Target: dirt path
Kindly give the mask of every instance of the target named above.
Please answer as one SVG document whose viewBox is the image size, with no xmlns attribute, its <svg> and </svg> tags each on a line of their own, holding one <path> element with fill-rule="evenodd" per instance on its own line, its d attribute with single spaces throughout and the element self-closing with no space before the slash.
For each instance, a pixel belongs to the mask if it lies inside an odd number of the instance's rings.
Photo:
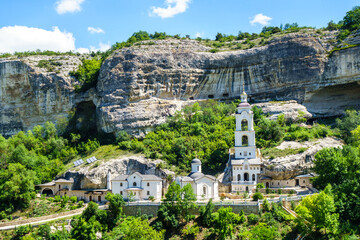
<svg viewBox="0 0 360 240">
<path fill-rule="evenodd" d="M 85 207 L 67 212 L 40 217 L 35 218 L 31 218 L 22 220 L 5 222 L 6 223 L 0 223 L 0 231 L 9 230 L 16 228 L 16 227 L 28 225 L 35 226 L 41 225 L 52 221 L 79 215 L 85 210 L 86 206 Z M 106 209 L 108 205 L 102 205 L 104 206 L 99 206 L 99 209 Z"/>
</svg>

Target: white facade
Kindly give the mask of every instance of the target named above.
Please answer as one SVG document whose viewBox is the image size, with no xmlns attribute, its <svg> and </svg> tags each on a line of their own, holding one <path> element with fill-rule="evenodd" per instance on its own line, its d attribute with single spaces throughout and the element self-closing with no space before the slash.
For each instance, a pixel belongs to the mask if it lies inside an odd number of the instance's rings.
<svg viewBox="0 0 360 240">
<path fill-rule="evenodd" d="M 176 182 L 182 187 L 186 185 L 187 184 L 191 184 L 192 187 L 195 194 L 197 198 L 197 200 L 213 199 L 217 199 L 218 197 L 218 182 L 216 178 L 212 176 L 208 175 L 204 175 L 201 171 L 201 161 L 198 159 L 194 159 L 191 164 L 191 169 L 192 169 L 191 173 L 187 176 L 181 176 L 176 178 Z"/>
<path fill-rule="evenodd" d="M 261 161 L 256 158 L 255 132 L 254 130 L 253 115 L 250 104 L 247 101 L 247 96 L 244 91 L 241 95 L 241 102 L 238 106 L 236 114 L 235 146 L 229 157 L 229 164 L 231 168 L 231 173 L 232 178 L 231 185 L 231 192 L 244 191 L 251 191 L 255 188 L 258 181 L 261 170 Z"/>
<path fill-rule="evenodd" d="M 121 175 L 111 181 L 112 189 L 112 193 L 122 195 L 124 199 L 127 199 L 131 191 L 134 195 L 134 200 L 147 200 L 151 196 L 158 200 L 160 200 L 162 196 L 162 179 L 154 175 L 143 175 L 137 172 L 130 175 Z"/>
</svg>

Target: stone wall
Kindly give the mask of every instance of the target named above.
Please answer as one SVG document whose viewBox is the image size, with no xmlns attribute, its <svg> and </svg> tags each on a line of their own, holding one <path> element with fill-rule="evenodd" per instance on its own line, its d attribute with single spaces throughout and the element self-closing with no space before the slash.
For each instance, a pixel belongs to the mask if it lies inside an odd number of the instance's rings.
<svg viewBox="0 0 360 240">
<path fill-rule="evenodd" d="M 157 216 L 157 212 L 160 206 L 153 203 L 149 203 L 149 205 L 140 204 L 138 205 L 127 205 L 123 207 L 123 211 L 125 215 L 130 216 L 135 216 L 139 214 L 146 214 L 150 215 Z M 219 205 L 215 205 L 215 211 L 223 207 L 231 207 L 235 213 L 239 213 L 243 210 L 246 215 L 251 214 L 258 214 L 259 210 L 259 206 L 254 203 L 254 205 L 240 205 L 224 203 L 224 204 Z M 199 215 L 199 209 L 195 209 L 189 212 L 192 212 L 190 213 L 195 215 Z"/>
</svg>

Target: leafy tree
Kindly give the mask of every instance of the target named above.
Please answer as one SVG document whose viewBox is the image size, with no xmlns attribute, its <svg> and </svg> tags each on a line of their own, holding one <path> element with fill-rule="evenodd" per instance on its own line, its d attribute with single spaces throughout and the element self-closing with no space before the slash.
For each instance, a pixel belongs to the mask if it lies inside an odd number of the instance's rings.
<svg viewBox="0 0 360 240">
<path fill-rule="evenodd" d="M 109 202 L 108 221 L 109 228 L 111 229 L 115 226 L 116 222 L 120 219 L 121 215 L 122 215 L 123 207 L 125 204 L 125 202 L 120 194 L 114 194 L 108 193 L 105 198 Z"/>
<path fill-rule="evenodd" d="M 6 210 L 10 213 L 13 209 L 20 208 L 27 208 L 31 200 L 35 195 L 31 193 L 35 190 L 34 184 L 38 181 L 35 172 L 27 169 L 19 163 L 10 163 L 6 169 L 0 169 L 0 210 Z"/>
<path fill-rule="evenodd" d="M 299 217 L 299 223 L 300 229 L 305 230 L 305 229 L 317 235 L 332 235 L 337 233 L 339 225 L 338 218 L 338 214 L 334 212 L 336 212 L 336 208 L 334 198 L 332 194 L 331 185 L 328 185 L 325 190 L 317 194 L 310 196 L 305 197 L 295 209 L 295 210 Z"/>
<path fill-rule="evenodd" d="M 360 6 L 354 6 L 352 10 L 348 11 L 343 19 L 343 29 L 347 29 L 351 31 L 355 30 L 360 28 Z"/>
<path fill-rule="evenodd" d="M 207 204 L 206 206 L 201 206 L 199 210 L 199 221 L 200 221 L 202 225 L 210 227 L 208 226 L 210 226 L 213 219 L 212 218 L 212 214 L 214 211 L 215 206 L 214 205 L 212 202 L 212 199 L 210 199 Z"/>
<path fill-rule="evenodd" d="M 341 149 L 331 148 L 323 149 L 316 154 L 314 164 L 315 162 L 314 171 L 319 174 L 314 180 L 314 184 L 317 188 L 322 189 L 328 184 L 332 185 L 338 212 L 340 214 L 340 218 L 344 221 L 349 221 L 353 223 L 360 221 L 360 178 L 357 170 L 360 168 L 360 149 L 352 146 L 345 146 Z"/>
<path fill-rule="evenodd" d="M 336 24 L 332 19 L 328 24 L 326 28 L 326 30 L 331 31 L 337 30 L 341 28 L 342 27 L 341 24 Z"/>
<path fill-rule="evenodd" d="M 161 240 L 163 239 L 165 230 L 159 231 L 159 232 L 153 229 L 149 224 L 147 220 L 142 220 L 141 218 L 131 217 L 127 217 L 116 227 L 115 227 L 111 233 L 104 237 L 105 240 L 115 240 L 119 239 L 126 240 L 131 240 L 135 239 L 144 240 Z"/>
<path fill-rule="evenodd" d="M 242 211 L 240 215 L 232 212 L 232 207 L 227 207 L 229 208 L 221 208 L 215 213 L 213 213 L 213 224 L 215 231 L 219 238 L 220 239 L 226 239 L 226 237 L 228 237 L 232 238 L 234 230 L 234 225 L 241 224 L 239 223 L 243 223 L 247 220 L 246 219 L 243 212 Z"/>
<path fill-rule="evenodd" d="M 274 226 L 269 226 L 265 223 L 259 223 L 259 224 L 253 227 L 250 232 L 250 240 L 262 240 L 275 239 L 278 237 L 280 237 L 280 235 L 277 230 Z"/>
<path fill-rule="evenodd" d="M 83 218 L 86 222 L 89 221 L 90 218 L 97 215 L 98 210 L 99 212 L 98 206 L 99 205 L 92 201 L 91 200 L 88 204 L 87 208 L 84 210 L 81 216 L 81 218 Z"/>
<path fill-rule="evenodd" d="M 259 192 L 257 192 L 253 194 L 253 200 L 256 201 L 263 199 L 264 199 L 264 196 Z"/>
<path fill-rule="evenodd" d="M 359 124 L 360 126 L 360 111 L 352 110 L 347 110 L 345 111 L 345 115 L 344 117 L 340 119 L 336 119 L 336 126 L 341 130 L 341 134 L 342 138 L 346 141 L 346 143 L 350 144 L 354 141 L 353 140 L 351 133 Z"/>
<path fill-rule="evenodd" d="M 189 210 L 196 207 L 195 203 L 196 197 L 190 184 L 188 184 L 181 188 L 179 185 L 174 182 L 169 185 L 168 191 L 165 195 L 165 198 L 161 204 L 158 213 L 158 220 L 161 221 L 164 227 L 175 228 L 179 227 L 179 222 L 183 220 L 189 221 L 192 216 L 189 212 Z"/>
<path fill-rule="evenodd" d="M 72 229 L 71 231 L 71 235 L 73 239 L 92 240 L 98 239 L 96 237 L 96 233 L 100 231 L 101 231 L 101 226 L 99 222 L 97 221 L 95 216 L 91 216 L 87 222 L 84 218 L 77 219 L 76 223 L 74 224 Z"/>
</svg>

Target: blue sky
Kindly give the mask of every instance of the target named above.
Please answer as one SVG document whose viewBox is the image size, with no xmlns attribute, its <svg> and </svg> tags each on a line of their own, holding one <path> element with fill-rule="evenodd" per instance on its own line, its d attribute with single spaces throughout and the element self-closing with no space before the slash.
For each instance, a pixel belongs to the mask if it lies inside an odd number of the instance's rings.
<svg viewBox="0 0 360 240">
<path fill-rule="evenodd" d="M 104 50 L 116 42 L 125 41 L 134 31 L 143 30 L 150 32 L 159 31 L 184 36 L 188 33 L 193 39 L 197 36 L 213 39 L 217 32 L 229 34 L 237 34 L 239 30 L 259 33 L 264 25 L 278 26 L 281 24 L 297 22 L 300 26 L 324 27 L 331 20 L 338 22 L 353 7 L 360 4 L 360 0 L 290 0 L 177 0 L 41 0 L 2 0 L 0 11 L 0 52 L 9 52 L 42 49 L 46 49 L 63 51 L 70 50 L 86 51 L 90 49 L 95 50 Z"/>
</svg>

